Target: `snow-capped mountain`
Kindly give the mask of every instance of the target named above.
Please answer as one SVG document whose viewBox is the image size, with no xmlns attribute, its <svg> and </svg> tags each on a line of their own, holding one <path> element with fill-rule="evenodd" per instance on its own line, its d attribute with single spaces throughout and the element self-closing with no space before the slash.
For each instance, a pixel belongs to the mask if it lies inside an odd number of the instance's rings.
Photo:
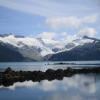
<svg viewBox="0 0 100 100">
<path fill-rule="evenodd" d="M 87 43 L 91 43 L 95 41 L 92 39 L 87 38 L 83 37 L 77 37 L 77 39 L 74 39 L 70 42 L 65 42 L 64 41 L 63 46 L 59 51 L 55 52 L 55 54 L 66 51 L 69 51 L 73 49 L 78 46 L 81 46 Z M 66 41 L 66 40 L 65 39 L 65 41 Z"/>
<path fill-rule="evenodd" d="M 65 50 L 61 52 L 56 53 L 51 55 L 46 56 L 45 58 L 46 60 L 57 61 L 78 61 L 83 60 L 83 61 L 87 60 L 85 61 L 90 60 L 100 60 L 100 40 L 95 38 L 85 37 L 84 37 L 81 43 L 80 42 L 77 46 L 73 46 L 75 47 L 69 50 Z M 84 38 L 85 40 L 83 43 Z"/>
<path fill-rule="evenodd" d="M 0 35 L 0 44 L 4 43 L 2 44 L 6 46 L 4 47 L 6 47 L 12 50 L 17 52 L 23 56 L 21 57 L 27 58 L 33 60 L 40 61 L 38 60 L 43 60 L 43 57 L 49 54 L 56 54 L 61 52 L 68 51 L 78 46 L 84 45 L 86 43 L 90 43 L 94 41 L 93 39 L 90 39 L 86 37 L 82 38 L 80 38 L 76 39 L 71 42 L 68 43 L 68 42 L 65 41 L 67 40 L 63 41 L 51 39 L 40 38 L 28 37 L 18 35 L 8 34 L 3 34 L 5 35 Z"/>
<path fill-rule="evenodd" d="M 10 35 L 1 36 L 0 39 L 0 41 L 4 43 L 5 45 L 9 46 L 19 52 L 21 53 L 19 54 L 21 54 L 25 57 L 36 60 L 42 60 L 42 56 L 43 56 L 47 54 L 52 53 L 52 51 L 48 48 L 43 45 L 38 39 L 29 37 L 21 37 L 15 36 L 10 34 Z"/>
</svg>

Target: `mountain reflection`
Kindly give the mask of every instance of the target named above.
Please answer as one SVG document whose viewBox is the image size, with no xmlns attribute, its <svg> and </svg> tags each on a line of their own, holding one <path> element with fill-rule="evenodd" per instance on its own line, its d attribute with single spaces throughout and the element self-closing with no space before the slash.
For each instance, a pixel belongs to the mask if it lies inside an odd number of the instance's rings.
<svg viewBox="0 0 100 100">
<path fill-rule="evenodd" d="M 34 82 L 30 80 L 31 81 L 17 82 L 12 85 L 7 87 L 1 86 L 0 87 L 0 97 L 1 95 L 0 99 L 2 96 L 2 90 L 3 92 L 6 91 L 4 92 L 11 91 L 9 92 L 13 91 L 15 91 L 13 92 L 17 94 L 15 95 L 19 95 L 19 93 L 23 95 L 23 99 L 26 100 L 26 94 L 25 96 L 22 92 L 22 90 L 27 92 L 27 97 L 30 97 L 30 100 L 33 100 L 35 98 L 37 100 L 62 100 L 63 97 L 63 100 L 98 100 L 100 99 L 96 99 L 100 97 L 97 93 L 97 82 L 100 82 L 95 80 L 98 80 L 97 76 L 93 74 L 85 75 L 81 75 L 83 74 L 79 75 L 78 74 L 76 75 L 72 77 L 64 77 L 63 80 L 54 80 L 52 81 L 44 80 L 40 82 Z M 18 96 L 14 97 L 17 98 L 14 100 L 18 100 L 19 99 Z M 32 97 L 32 94 L 36 94 L 34 95 Z M 7 96 L 9 97 L 8 94 Z"/>
<path fill-rule="evenodd" d="M 91 93 L 95 93 L 96 91 L 96 84 L 95 86 L 96 79 L 94 75 L 76 75 L 70 78 L 66 78 L 64 77 L 62 81 L 56 80 L 51 81 L 45 80 L 44 80 L 40 82 L 33 82 L 30 80 L 31 81 L 17 82 L 12 85 L 7 87 L 1 86 L 0 87 L 1 88 L 13 90 L 19 87 L 29 87 L 36 88 L 40 89 L 44 91 L 52 91 L 63 90 L 67 90 L 71 88 L 74 88 L 80 91 Z"/>
</svg>

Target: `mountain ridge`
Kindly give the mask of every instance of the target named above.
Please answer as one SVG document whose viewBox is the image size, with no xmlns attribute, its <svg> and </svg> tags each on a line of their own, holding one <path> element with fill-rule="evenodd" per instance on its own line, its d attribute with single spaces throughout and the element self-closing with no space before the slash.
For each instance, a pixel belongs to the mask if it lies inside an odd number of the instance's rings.
<svg viewBox="0 0 100 100">
<path fill-rule="evenodd" d="M 69 54 L 66 55 L 66 53 L 67 52 L 71 52 L 73 55 L 73 53 L 75 50 L 77 54 L 78 52 L 79 49 L 80 51 L 80 47 L 85 53 L 84 45 L 85 47 L 88 43 L 88 46 L 87 47 L 90 47 L 92 50 L 92 45 L 93 47 L 94 43 L 98 43 L 97 42 L 99 43 L 99 39 L 88 37 L 86 36 L 79 38 L 76 39 L 71 42 L 66 43 L 61 41 L 50 39 L 52 40 L 50 40 L 43 38 L 25 37 L 27 36 L 8 34 L 3 34 L 5 35 L 0 35 L 0 48 L 1 46 L 2 50 L 0 50 L 1 55 L 2 51 L 4 55 L 3 48 L 4 50 L 6 49 L 5 55 L 6 53 L 7 55 L 7 49 L 11 51 L 12 51 L 12 55 L 14 53 L 20 55 L 19 59 L 21 57 L 22 57 L 20 61 L 24 61 L 25 60 L 26 62 L 26 59 L 30 61 L 39 61 L 50 60 L 54 60 L 53 56 L 58 55 L 60 54 L 68 56 Z M 62 58 L 66 58 L 64 56 L 57 56 L 59 57 L 55 59 L 58 60 L 71 60 L 71 59 L 74 60 L 70 55 L 68 58 L 70 57 L 70 59 L 64 59 Z M 2 55 L 1 56 L 1 61 L 4 56 Z M 81 54 L 79 55 L 82 55 L 82 52 L 80 52 Z M 78 57 L 77 56 L 78 54 L 74 56 Z M 14 57 L 15 61 L 17 60 Z M 97 49 L 99 48 L 94 48 Z M 5 58 L 6 60 L 6 55 Z M 3 47 L 2 45 L 3 43 Z M 78 50 L 76 50 L 77 48 Z M 16 55 L 15 57 L 17 57 Z M 88 50 L 87 48 L 86 49 Z M 8 60 L 9 62 L 9 59 Z"/>
<path fill-rule="evenodd" d="M 85 61 L 89 60 L 87 61 L 92 60 L 100 60 L 100 42 L 96 42 L 98 43 L 89 43 L 85 44 L 82 46 L 78 46 L 73 49 L 69 51 L 66 51 L 52 55 L 48 58 L 48 60 L 53 61 Z"/>
</svg>

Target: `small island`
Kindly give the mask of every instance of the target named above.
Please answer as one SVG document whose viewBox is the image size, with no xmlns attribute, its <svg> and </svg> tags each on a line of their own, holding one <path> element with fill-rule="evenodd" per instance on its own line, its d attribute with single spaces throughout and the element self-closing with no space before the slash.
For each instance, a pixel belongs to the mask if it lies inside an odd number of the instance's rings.
<svg viewBox="0 0 100 100">
<path fill-rule="evenodd" d="M 40 71 L 16 71 L 12 70 L 10 67 L 8 68 L 3 72 L 0 72 L 0 85 L 2 85 L 7 86 L 12 85 L 16 82 L 22 82 L 26 80 L 32 80 L 34 82 L 39 82 L 43 80 L 48 80 L 50 81 L 55 79 L 60 80 L 64 79 L 62 78 L 65 77 L 70 77 L 76 74 L 85 74 L 94 73 L 99 74 L 100 72 L 100 67 L 85 68 L 79 69 L 81 68 L 77 69 L 74 69 L 70 67 L 69 67 L 66 69 L 56 69 L 58 70 L 49 69 L 44 72 Z"/>
</svg>

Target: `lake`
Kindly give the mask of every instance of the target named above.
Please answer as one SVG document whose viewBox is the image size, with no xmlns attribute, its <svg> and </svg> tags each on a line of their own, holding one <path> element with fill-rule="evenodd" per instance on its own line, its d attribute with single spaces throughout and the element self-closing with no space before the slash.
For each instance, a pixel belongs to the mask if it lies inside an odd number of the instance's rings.
<svg viewBox="0 0 100 100">
<path fill-rule="evenodd" d="M 68 67 L 80 68 L 87 67 L 96 67 L 100 66 L 100 61 L 65 61 L 61 62 L 63 61 L 59 62 L 58 60 L 58 62 L 56 61 L 54 62 L 1 62 L 0 65 L 0 70 L 3 70 L 9 67 L 10 67 L 14 70 L 23 70 L 27 71 L 38 70 L 44 71 L 50 68 L 52 69 L 56 69 L 55 70 L 60 68 L 65 69 Z M 60 62 L 65 63 L 67 64 L 60 64 L 58 63 L 62 63 Z"/>
<path fill-rule="evenodd" d="M 6 86 L 0 86 L 0 100 L 100 100 L 100 75 L 98 74 L 77 74 L 71 77 L 64 77 L 63 80 L 56 80 L 56 79 L 51 81 L 45 80 L 43 80 L 39 82 L 26 81 L 22 82 L 17 82 L 10 86 L 4 87 Z M 8 67 L 10 67 L 15 70 L 39 70 L 44 71 L 48 69 L 49 68 L 56 69 L 60 68 L 64 69 L 68 67 L 74 67 L 74 68 L 78 67 L 82 68 L 83 67 L 95 67 L 99 66 L 100 61 L 91 61 L 85 62 L 87 61 L 83 61 L 81 62 L 66 62 L 67 64 L 62 65 L 56 64 L 60 62 L 22 62 L 4 63 L 0 63 L 0 69 L 2 70 Z"/>
</svg>

